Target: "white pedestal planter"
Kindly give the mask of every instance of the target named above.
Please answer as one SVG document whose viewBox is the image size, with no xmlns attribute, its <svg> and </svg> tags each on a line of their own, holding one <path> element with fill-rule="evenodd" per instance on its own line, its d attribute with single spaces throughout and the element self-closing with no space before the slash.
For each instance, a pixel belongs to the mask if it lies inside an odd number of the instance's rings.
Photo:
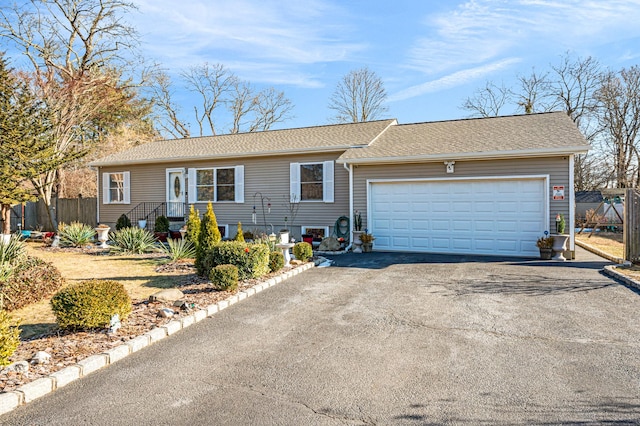
<svg viewBox="0 0 640 426">
<path fill-rule="evenodd" d="M 108 234 L 110 230 L 109 226 L 106 228 L 94 228 L 97 233 L 97 238 L 100 243 L 102 243 L 98 246 L 101 248 L 108 248 L 108 246 L 106 243 L 108 240 Z"/>
<path fill-rule="evenodd" d="M 280 234 L 280 244 L 289 244 L 290 242 L 290 235 L 289 231 L 280 231 L 279 236 Z"/>
<path fill-rule="evenodd" d="M 566 259 L 563 254 L 566 249 L 567 251 L 567 243 L 570 236 L 563 234 L 552 234 L 553 239 L 554 239 L 552 248 L 555 253 L 551 260 L 566 261 Z"/>
<path fill-rule="evenodd" d="M 364 234 L 364 231 L 353 231 L 353 244 L 354 248 L 353 249 L 353 253 L 362 253 L 362 242 L 360 238 L 361 235 Z"/>
<path fill-rule="evenodd" d="M 281 249 L 285 260 L 285 265 L 283 265 L 287 267 L 291 265 L 290 264 L 291 256 L 289 250 L 296 244 L 290 243 L 281 243 L 276 245 L 276 249 L 277 248 Z"/>
</svg>

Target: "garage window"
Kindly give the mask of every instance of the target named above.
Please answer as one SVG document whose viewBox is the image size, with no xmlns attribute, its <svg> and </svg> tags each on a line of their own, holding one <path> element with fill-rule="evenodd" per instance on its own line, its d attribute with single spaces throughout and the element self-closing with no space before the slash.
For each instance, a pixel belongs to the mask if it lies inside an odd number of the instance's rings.
<svg viewBox="0 0 640 426">
<path fill-rule="evenodd" d="M 290 163 L 290 190 L 292 202 L 309 201 L 334 202 L 334 163 L 331 161 L 307 163 Z"/>
</svg>

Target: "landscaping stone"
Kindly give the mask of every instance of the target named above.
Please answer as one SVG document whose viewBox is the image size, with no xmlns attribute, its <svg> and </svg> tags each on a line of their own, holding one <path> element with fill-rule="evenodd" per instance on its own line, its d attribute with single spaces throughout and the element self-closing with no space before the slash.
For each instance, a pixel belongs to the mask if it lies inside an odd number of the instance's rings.
<svg viewBox="0 0 640 426">
<path fill-rule="evenodd" d="M 29 370 L 29 363 L 26 361 L 18 361 L 13 363 L 6 367 L 3 371 L 4 373 L 9 372 L 23 373 L 27 373 Z"/>
<path fill-rule="evenodd" d="M 124 358 L 129 355 L 131 351 L 129 346 L 125 344 L 120 345 L 115 347 L 104 352 L 104 354 L 108 356 L 108 361 L 110 365 Z"/>
<path fill-rule="evenodd" d="M 163 326 L 166 330 L 167 331 L 167 335 L 171 335 L 178 331 L 182 329 L 182 325 L 181 321 L 173 320 Z"/>
<path fill-rule="evenodd" d="M 85 376 L 106 366 L 107 364 L 107 356 L 104 354 L 94 355 L 89 357 L 82 360 L 77 363 L 82 369 L 82 375 Z"/>
<path fill-rule="evenodd" d="M 51 355 L 48 353 L 44 351 L 39 351 L 35 353 L 30 362 L 35 365 L 40 364 L 47 364 L 49 363 L 51 359 Z"/>
<path fill-rule="evenodd" d="M 184 294 L 180 290 L 176 289 L 165 289 L 155 293 L 149 296 L 149 301 L 152 302 L 160 301 L 171 302 L 184 298 Z"/>
<path fill-rule="evenodd" d="M 152 329 L 146 333 L 150 338 L 151 343 L 154 343 L 160 340 L 165 338 L 167 336 L 167 332 L 165 328 L 163 327 L 159 327 Z"/>
<path fill-rule="evenodd" d="M 324 239 L 323 239 L 319 246 L 318 250 L 323 251 L 339 251 L 341 248 L 340 242 L 334 237 L 329 237 Z"/>
<path fill-rule="evenodd" d="M 75 380 L 80 379 L 82 371 L 79 366 L 69 366 L 53 373 L 49 376 L 55 379 L 56 389 L 63 387 Z"/>
<path fill-rule="evenodd" d="M 184 317 L 183 317 L 181 321 L 182 321 L 182 328 L 185 328 L 195 323 L 195 319 L 193 315 L 189 315 Z"/>
<path fill-rule="evenodd" d="M 7 392 L 5 393 L 0 393 L 0 415 L 4 414 L 16 408 L 21 404 L 22 398 L 22 394 L 15 392 Z"/>
<path fill-rule="evenodd" d="M 150 342 L 149 338 L 150 337 L 146 335 L 142 335 L 137 337 L 126 342 L 126 346 L 127 344 L 129 346 L 132 353 L 137 351 L 143 348 L 148 346 Z"/>
<path fill-rule="evenodd" d="M 207 318 L 207 311 L 202 309 L 198 309 L 200 310 L 196 310 L 193 314 L 194 317 L 196 322 L 202 321 L 203 320 Z"/>
<path fill-rule="evenodd" d="M 28 383 L 17 388 L 17 391 L 23 392 L 25 403 L 31 402 L 35 399 L 45 395 L 49 393 L 53 390 L 53 379 L 49 377 L 45 377 L 36 380 L 32 382 Z"/>
</svg>

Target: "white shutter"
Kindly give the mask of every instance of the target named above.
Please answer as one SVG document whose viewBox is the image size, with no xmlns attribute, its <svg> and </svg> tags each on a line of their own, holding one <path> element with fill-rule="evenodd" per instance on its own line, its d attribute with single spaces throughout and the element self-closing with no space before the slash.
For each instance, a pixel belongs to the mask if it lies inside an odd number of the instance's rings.
<svg viewBox="0 0 640 426">
<path fill-rule="evenodd" d="M 334 203 L 334 165 L 333 161 L 325 161 L 323 167 L 323 201 L 327 203 Z"/>
<path fill-rule="evenodd" d="M 110 174 L 108 173 L 103 173 L 102 176 L 102 180 L 103 200 L 103 204 L 109 204 L 110 202 L 110 188 L 109 184 L 110 178 Z"/>
<path fill-rule="evenodd" d="M 130 204 L 130 172 L 123 172 L 123 200 L 124 204 Z"/>
<path fill-rule="evenodd" d="M 290 202 L 300 202 L 300 163 L 290 163 Z"/>
<path fill-rule="evenodd" d="M 196 195 L 196 169 L 192 168 L 188 168 L 188 204 L 192 204 L 196 203 L 197 199 Z"/>
<path fill-rule="evenodd" d="M 240 165 L 241 166 L 235 166 L 235 171 L 234 175 L 235 179 L 235 203 L 244 203 L 244 166 Z"/>
</svg>

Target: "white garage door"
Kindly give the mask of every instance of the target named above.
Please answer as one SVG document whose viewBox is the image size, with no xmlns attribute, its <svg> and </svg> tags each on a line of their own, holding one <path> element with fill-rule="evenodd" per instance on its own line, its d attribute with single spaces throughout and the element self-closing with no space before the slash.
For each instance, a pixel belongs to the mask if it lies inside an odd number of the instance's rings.
<svg viewBox="0 0 640 426">
<path fill-rule="evenodd" d="M 370 189 L 371 232 L 376 236 L 375 249 L 382 250 L 411 251 L 441 253 L 466 253 L 525 256 L 535 256 L 539 254 L 534 242 L 545 232 L 547 219 L 545 211 L 545 181 L 541 179 L 502 179 L 498 180 L 472 180 L 372 183 Z"/>
</svg>

